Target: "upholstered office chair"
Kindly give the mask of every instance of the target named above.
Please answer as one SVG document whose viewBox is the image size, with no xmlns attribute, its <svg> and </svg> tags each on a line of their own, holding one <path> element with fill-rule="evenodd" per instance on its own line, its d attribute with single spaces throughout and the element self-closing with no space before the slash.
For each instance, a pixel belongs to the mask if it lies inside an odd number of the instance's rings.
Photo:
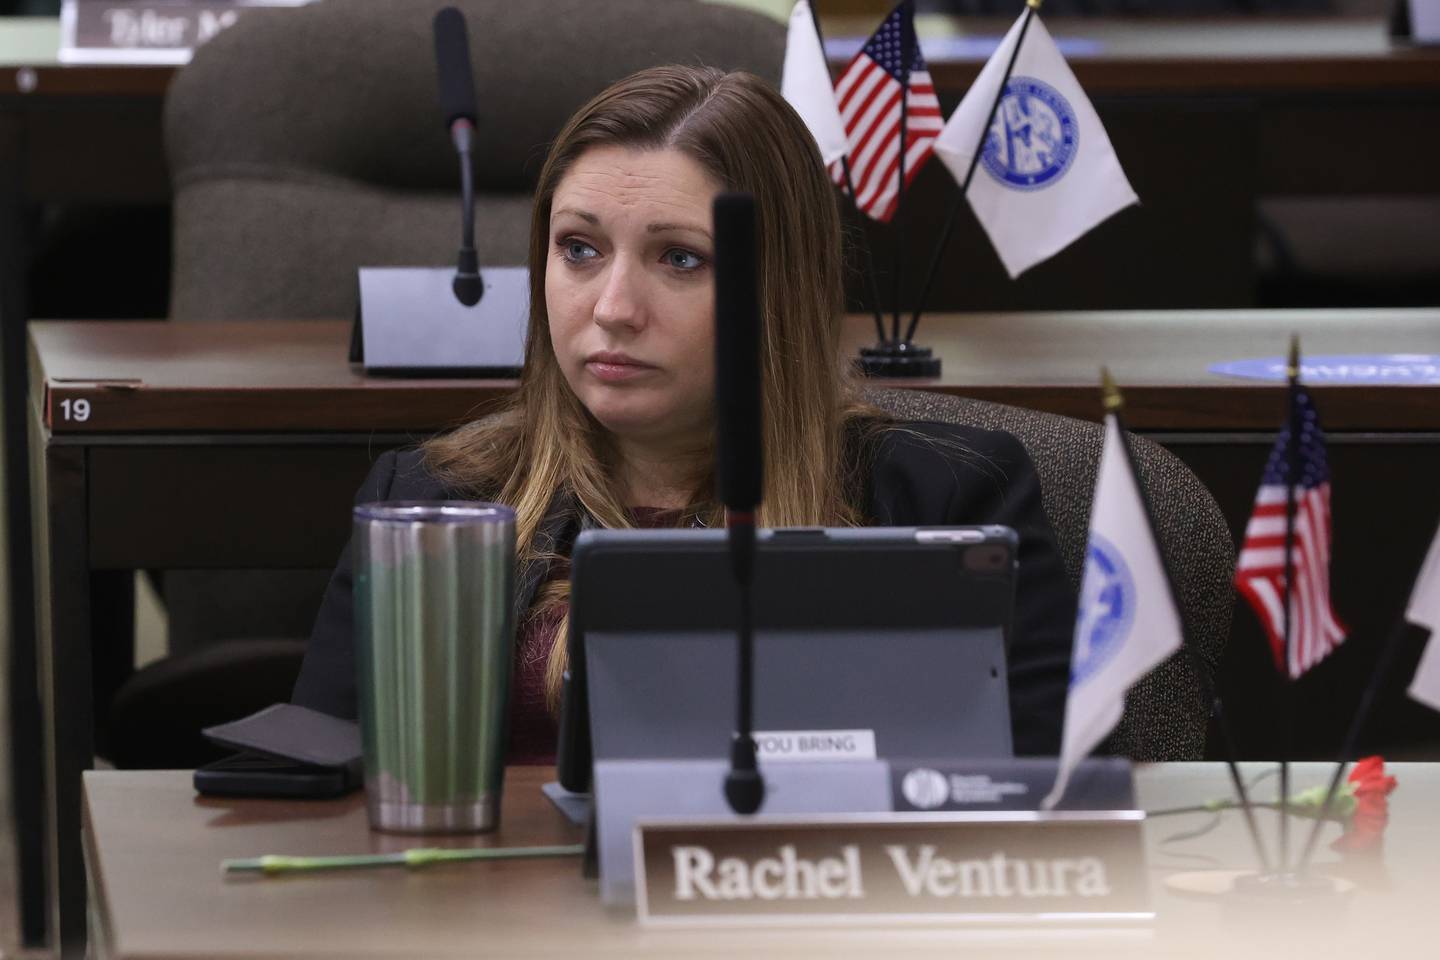
<svg viewBox="0 0 1440 960">
<path fill-rule="evenodd" d="M 354 313 L 357 265 L 453 264 L 459 233 L 458 165 L 439 109 L 431 23 L 437 9 L 451 4 L 462 10 L 468 22 L 479 112 L 475 151 L 476 243 L 482 263 L 524 263 L 527 249 L 530 195 L 549 143 L 576 108 L 613 81 L 648 66 L 666 63 L 703 64 L 750 71 L 778 83 L 785 41 L 783 24 L 749 11 L 687 0 L 346 0 L 278 11 L 256 10 L 204 47 L 172 83 L 165 106 L 166 147 L 174 184 L 175 247 L 171 310 L 173 319 L 347 318 Z"/>
<path fill-rule="evenodd" d="M 257 9 L 203 47 L 171 83 L 165 106 L 166 148 L 174 186 L 173 320 L 350 318 L 355 310 L 357 266 L 453 264 L 460 226 L 457 162 L 438 105 L 431 20 L 440 6 L 457 5 L 468 21 L 480 116 L 475 147 L 476 243 L 483 264 L 519 264 L 526 259 L 531 191 L 549 143 L 575 109 L 612 82 L 645 67 L 667 63 L 703 64 L 752 72 L 778 83 L 785 41 L 783 24 L 750 11 L 688 0 L 336 0 L 295 9 Z M 287 697 L 328 571 L 310 574 L 183 572 L 164 577 L 172 644 L 186 659 L 162 663 L 133 676 L 117 697 L 108 736 L 112 758 L 126 765 L 190 765 L 206 755 L 197 733 L 165 724 L 177 697 L 194 706 L 216 702 L 200 693 L 207 685 L 233 695 L 225 679 L 245 670 L 258 707 Z M 231 695 L 195 719 L 221 721 L 245 712 Z M 276 637 L 261 650 L 238 639 Z M 255 670 L 255 657 L 266 658 L 269 668 Z"/>
<path fill-rule="evenodd" d="M 1020 440 L 1031 456 L 1041 480 L 1043 504 L 1073 586 L 1079 588 L 1103 432 L 1099 424 L 988 402 L 914 390 L 871 390 L 866 397 L 878 407 L 903 419 L 965 424 L 1010 432 Z M 1160 546 L 1176 577 L 1181 611 L 1190 637 L 1212 678 L 1224 652 L 1231 619 L 1234 548 L 1225 520 L 1208 489 L 1180 459 L 1152 442 L 1138 437 L 1132 439 L 1141 481 L 1151 501 Z M 1192 662 L 1182 653 L 1171 657 L 1130 693 L 1121 723 L 1105 745 L 1110 751 L 1139 760 L 1200 759 L 1204 753 L 1209 710 L 1200 693 L 1200 680 Z"/>
</svg>

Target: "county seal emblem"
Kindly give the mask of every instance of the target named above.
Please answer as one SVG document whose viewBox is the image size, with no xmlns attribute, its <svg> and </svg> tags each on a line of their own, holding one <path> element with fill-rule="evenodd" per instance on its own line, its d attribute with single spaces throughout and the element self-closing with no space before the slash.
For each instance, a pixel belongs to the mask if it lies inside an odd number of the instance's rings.
<svg viewBox="0 0 1440 960">
<path fill-rule="evenodd" d="M 942 806 L 950 797 L 949 781 L 942 773 L 930 768 L 921 767 L 910 770 L 903 779 L 901 786 L 902 794 L 908 802 L 919 809 L 930 810 Z"/>
<path fill-rule="evenodd" d="M 1035 78 L 1014 75 L 1009 81 L 982 150 L 982 161 L 987 171 L 1004 186 L 1023 191 L 1041 190 L 1056 183 L 1072 165 L 1078 149 L 1079 131 L 1075 112 L 1069 103 L 1055 88 Z"/>
<path fill-rule="evenodd" d="M 1133 622 L 1137 598 L 1134 580 L 1119 550 L 1106 540 L 1092 531 L 1087 549 L 1079 608 L 1080 612 L 1072 654 L 1071 687 L 1082 683 L 1109 662 L 1121 648 Z"/>
</svg>

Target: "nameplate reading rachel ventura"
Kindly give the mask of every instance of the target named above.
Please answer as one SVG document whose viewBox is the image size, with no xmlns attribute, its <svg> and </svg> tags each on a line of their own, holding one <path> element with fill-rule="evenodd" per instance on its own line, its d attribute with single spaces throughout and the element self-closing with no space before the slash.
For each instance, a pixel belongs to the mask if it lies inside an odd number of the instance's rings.
<svg viewBox="0 0 1440 960">
<path fill-rule="evenodd" d="M 637 905 L 641 922 L 662 925 L 721 925 L 1038 920 L 1144 921 L 1151 918 L 1140 828 L 1143 815 L 1135 811 L 1042 814 L 1025 811 L 1012 812 L 868 815 L 814 818 L 764 816 L 750 820 L 646 822 L 636 827 Z"/>
</svg>

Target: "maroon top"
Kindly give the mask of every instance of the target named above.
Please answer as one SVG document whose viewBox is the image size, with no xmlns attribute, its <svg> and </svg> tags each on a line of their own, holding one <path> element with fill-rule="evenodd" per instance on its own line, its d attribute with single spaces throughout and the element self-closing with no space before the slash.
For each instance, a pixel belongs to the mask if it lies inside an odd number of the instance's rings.
<svg viewBox="0 0 1440 960">
<path fill-rule="evenodd" d="M 545 679 L 549 657 L 556 639 L 556 631 L 567 610 L 563 605 L 537 614 L 532 611 L 521 624 L 517 634 L 510 692 L 510 737 L 507 764 L 554 765 L 558 732 L 556 718 L 547 708 Z M 676 526 L 681 511 L 649 507 L 636 507 L 629 510 L 632 523 L 638 528 L 663 528 Z M 552 564 L 545 584 L 568 579 L 571 567 L 567 557 Z"/>
</svg>

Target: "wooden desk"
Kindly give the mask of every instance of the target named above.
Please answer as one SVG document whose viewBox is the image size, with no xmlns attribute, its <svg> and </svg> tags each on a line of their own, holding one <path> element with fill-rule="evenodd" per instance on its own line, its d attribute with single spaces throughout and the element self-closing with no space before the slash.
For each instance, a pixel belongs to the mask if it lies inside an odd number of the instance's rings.
<svg viewBox="0 0 1440 960">
<path fill-rule="evenodd" d="M 957 956 L 963 953 L 1017 956 L 1256 957 L 1428 955 L 1440 930 L 1433 906 L 1433 867 L 1440 845 L 1433 818 L 1440 799 L 1440 767 L 1400 763 L 1383 856 L 1345 862 L 1327 848 L 1339 828 L 1326 826 L 1315 869 L 1348 877 L 1359 886 L 1343 901 L 1299 908 L 1282 902 L 1249 906 L 1179 893 L 1167 885 L 1176 874 L 1199 870 L 1251 870 L 1255 865 L 1238 815 L 1200 812 L 1149 818 L 1144 827 L 1156 922 L 1132 935 L 1026 927 L 697 931 L 642 929 L 629 911 L 601 907 L 594 882 L 581 879 L 577 860 L 448 865 L 415 872 L 393 869 L 279 879 L 225 879 L 219 872 L 220 859 L 274 853 L 307 854 L 394 851 L 417 845 L 521 845 L 576 841 L 578 834 L 538 792 L 554 772 L 544 768 L 511 768 L 507 778 L 501 830 L 481 838 L 410 838 L 372 833 L 359 796 L 331 802 L 222 801 L 196 798 L 186 772 L 85 774 L 85 844 L 92 887 L 93 940 L 99 960 L 217 957 L 251 958 L 476 956 L 587 957 Z M 1180 808 L 1232 795 L 1219 764 L 1165 764 L 1137 771 L 1138 801 L 1148 811 Z M 1298 787 L 1321 783 L 1329 767 L 1311 763 L 1294 770 Z M 1276 820 L 1267 810 L 1259 818 L 1272 844 Z M 1269 800 L 1275 791 L 1273 776 L 1256 794 Z M 1211 823 L 1216 827 L 1190 839 L 1178 839 Z M 1249 764 L 1247 778 L 1267 768 Z"/>
<path fill-rule="evenodd" d="M 345 362 L 350 323 L 331 321 L 271 321 L 204 323 L 66 321 L 31 324 L 32 398 L 44 429 L 57 438 L 138 433 L 428 432 L 461 422 L 512 391 L 514 380 L 411 380 L 370 377 Z M 1215 362 L 1284 353 L 1292 332 L 1300 334 L 1306 354 L 1373 352 L 1440 353 L 1440 309 L 1377 309 L 1369 310 L 1136 311 L 938 314 L 923 318 L 915 339 L 944 358 L 941 378 L 899 384 L 1013 404 L 1086 419 L 1099 419 L 1098 368 L 1106 363 L 1126 391 L 1131 428 L 1170 432 L 1196 430 L 1274 430 L 1279 418 L 1269 401 L 1278 395 L 1274 385 L 1219 377 L 1206 369 Z M 1393 388 L 1319 386 L 1312 388 L 1330 431 L 1440 431 L 1440 385 Z M 873 321 L 863 316 L 848 317 L 842 342 L 848 356 L 874 341 Z M 66 417 L 64 404 L 88 403 L 88 418 Z"/>
<path fill-rule="evenodd" d="M 80 777 L 94 753 L 93 658 L 106 652 L 105 623 L 92 616 L 92 596 L 123 595 L 133 570 L 218 567 L 330 568 L 348 534 L 351 497 L 376 454 L 473 416 L 513 387 L 509 382 L 368 379 L 344 363 L 348 324 L 333 322 L 176 324 L 39 322 L 30 325 L 32 459 L 35 469 L 39 644 L 50 791 L 51 880 L 66 946 L 82 941 L 84 889 L 79 842 Z M 1238 538 L 1281 410 L 1280 390 L 1212 377 L 1203 371 L 1212 360 L 1280 352 L 1294 330 L 1313 351 L 1389 350 L 1440 353 L 1440 311 L 1201 312 L 1135 314 L 960 315 L 927 319 L 920 339 L 940 348 L 946 376 L 939 382 L 910 384 L 1093 418 L 1099 414 L 1095 382 L 1099 364 L 1107 361 L 1129 391 L 1131 422 L 1190 462 L 1215 492 Z M 1335 706 L 1353 703 L 1381 638 L 1403 603 L 1440 509 L 1432 494 L 1440 466 L 1440 407 L 1434 387 L 1336 388 L 1315 390 L 1330 435 L 1335 497 L 1337 607 L 1363 642 L 1346 644 L 1309 678 L 1297 705 L 1300 755 L 1324 755 L 1338 744 L 1346 714 Z M 1247 756 L 1276 756 L 1273 677 L 1252 619 L 1241 610 L 1221 680 Z M 1380 738 L 1440 739 L 1435 717 L 1391 690 L 1372 728 Z M 867 340 L 870 320 L 860 316 L 846 326 L 852 344 Z M 88 418 L 77 418 L 80 399 L 90 403 Z"/>
</svg>

